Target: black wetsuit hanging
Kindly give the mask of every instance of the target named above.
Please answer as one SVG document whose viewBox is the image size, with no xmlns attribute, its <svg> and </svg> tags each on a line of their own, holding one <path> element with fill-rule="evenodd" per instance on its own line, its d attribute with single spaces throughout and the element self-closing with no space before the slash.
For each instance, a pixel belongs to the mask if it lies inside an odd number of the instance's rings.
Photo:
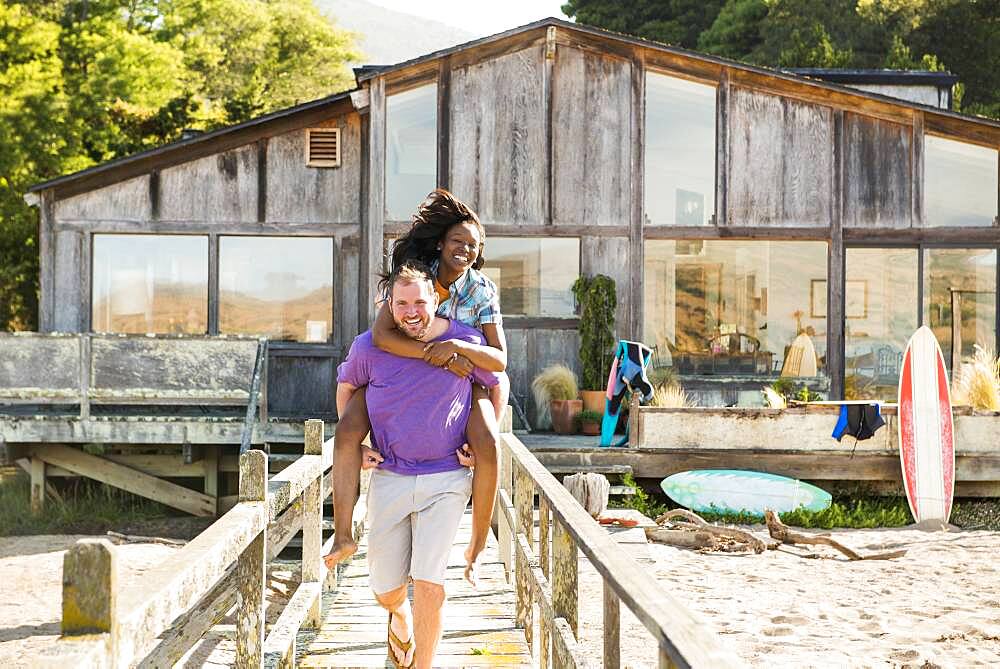
<svg viewBox="0 0 1000 669">
<path fill-rule="evenodd" d="M 831 435 L 840 442 L 845 434 L 853 436 L 859 441 L 871 438 L 879 428 L 885 424 L 878 404 L 845 404 L 841 406 L 839 419 Z"/>
</svg>

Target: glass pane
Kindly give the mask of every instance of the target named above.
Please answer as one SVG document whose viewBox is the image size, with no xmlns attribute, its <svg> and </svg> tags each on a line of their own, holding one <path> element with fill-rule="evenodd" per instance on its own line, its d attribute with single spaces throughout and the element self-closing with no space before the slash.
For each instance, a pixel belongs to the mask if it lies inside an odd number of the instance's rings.
<svg viewBox="0 0 1000 669">
<path fill-rule="evenodd" d="M 991 249 L 926 249 L 924 260 L 924 318 L 938 339 L 949 373 L 957 361 L 963 363 L 971 360 L 976 343 L 991 350 L 995 349 L 996 283 L 997 259 L 996 251 Z"/>
<path fill-rule="evenodd" d="M 333 288 L 332 283 L 332 267 L 333 239 L 327 238 L 221 237 L 219 252 L 220 332 L 228 334 L 257 334 L 280 340 L 326 342 L 332 332 Z"/>
<path fill-rule="evenodd" d="M 829 386 L 824 368 L 826 348 L 826 286 L 827 244 L 823 242 L 788 242 L 693 240 L 652 240 L 645 242 L 644 281 L 644 342 L 655 347 L 652 378 L 674 377 L 699 404 L 708 406 L 731 405 L 751 406 L 763 404 L 761 387 L 780 378 L 797 391 L 805 386 L 825 397 Z"/>
<path fill-rule="evenodd" d="M 933 136 L 925 136 L 925 220 L 927 226 L 991 226 L 997 213 L 998 193 L 998 154 L 996 150 Z"/>
<path fill-rule="evenodd" d="M 205 334 L 207 329 L 208 279 L 208 240 L 206 236 L 108 235 L 94 235 L 93 253 L 92 330 L 96 332 Z"/>
<path fill-rule="evenodd" d="M 909 338 L 917 328 L 918 274 L 918 250 L 912 249 L 849 248 L 846 253 L 845 315 L 845 399 L 877 399 L 888 402 L 896 402 L 901 361 Z"/>
<path fill-rule="evenodd" d="M 486 243 L 484 273 L 500 288 L 501 310 L 504 315 L 543 316 L 574 316 L 574 299 L 570 288 L 579 275 L 579 249 L 580 243 L 578 238 L 507 238 L 489 237 Z"/>
<path fill-rule="evenodd" d="M 715 181 L 716 91 L 714 87 L 647 71 L 646 81 L 645 196 L 645 223 L 687 226 L 708 224 L 715 210 Z"/>
<path fill-rule="evenodd" d="M 386 103 L 386 218 L 393 221 L 409 221 L 419 204 L 436 185 L 437 127 L 437 86 L 432 84 L 389 96 Z"/>
</svg>

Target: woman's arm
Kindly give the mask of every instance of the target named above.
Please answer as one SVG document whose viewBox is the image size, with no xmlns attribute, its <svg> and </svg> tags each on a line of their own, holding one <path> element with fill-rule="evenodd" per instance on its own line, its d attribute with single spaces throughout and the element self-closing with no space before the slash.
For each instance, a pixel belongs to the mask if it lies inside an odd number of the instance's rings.
<svg viewBox="0 0 1000 669">
<path fill-rule="evenodd" d="M 387 303 L 383 301 L 372 328 L 372 342 L 377 348 L 401 357 L 412 358 L 424 358 L 424 344 L 404 335 L 398 331 Z"/>
<path fill-rule="evenodd" d="M 425 361 L 438 366 L 445 364 L 455 354 L 465 356 L 477 367 L 486 371 L 495 372 L 504 372 L 507 364 L 506 344 L 505 337 L 502 327 L 495 323 L 488 323 L 483 325 L 483 333 L 487 341 L 488 345 L 479 345 L 456 339 L 434 342 L 426 345 L 424 357 Z"/>
</svg>

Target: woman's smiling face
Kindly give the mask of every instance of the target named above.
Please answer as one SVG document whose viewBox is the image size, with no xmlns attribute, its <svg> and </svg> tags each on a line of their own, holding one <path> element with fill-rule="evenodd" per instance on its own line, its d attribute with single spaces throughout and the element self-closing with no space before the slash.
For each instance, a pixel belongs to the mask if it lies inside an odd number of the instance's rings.
<svg viewBox="0 0 1000 669">
<path fill-rule="evenodd" d="M 440 262 L 452 272 L 460 275 L 470 268 L 477 259 L 482 241 L 480 232 L 477 226 L 471 222 L 463 222 L 451 226 L 446 233 L 441 243 L 440 254 Z"/>
</svg>

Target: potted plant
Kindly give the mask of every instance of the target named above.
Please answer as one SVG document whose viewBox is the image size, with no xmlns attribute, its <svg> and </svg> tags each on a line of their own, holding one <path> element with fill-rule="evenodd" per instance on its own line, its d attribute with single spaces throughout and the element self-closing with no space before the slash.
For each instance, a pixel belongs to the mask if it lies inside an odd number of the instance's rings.
<svg viewBox="0 0 1000 669">
<path fill-rule="evenodd" d="M 595 411 L 585 409 L 577 413 L 574 418 L 576 422 L 580 427 L 582 434 L 592 436 L 600 435 L 601 429 L 601 424 L 603 417 L 603 413 L 599 413 Z"/>
<path fill-rule="evenodd" d="M 532 383 L 532 389 L 538 414 L 538 427 L 542 428 L 547 426 L 550 419 L 554 431 L 561 434 L 569 434 L 574 432 L 574 424 L 573 417 L 582 410 L 582 403 L 577 397 L 578 391 L 577 378 L 573 371 L 563 364 L 555 364 L 547 367 L 535 377 Z"/>
<path fill-rule="evenodd" d="M 592 277 L 581 276 L 574 283 L 572 289 L 580 314 L 579 328 L 580 340 L 579 353 L 582 371 L 582 396 L 584 407 L 588 410 L 604 414 L 606 385 L 615 350 L 615 315 L 617 303 L 614 280 L 605 275 L 598 274 Z"/>
</svg>

